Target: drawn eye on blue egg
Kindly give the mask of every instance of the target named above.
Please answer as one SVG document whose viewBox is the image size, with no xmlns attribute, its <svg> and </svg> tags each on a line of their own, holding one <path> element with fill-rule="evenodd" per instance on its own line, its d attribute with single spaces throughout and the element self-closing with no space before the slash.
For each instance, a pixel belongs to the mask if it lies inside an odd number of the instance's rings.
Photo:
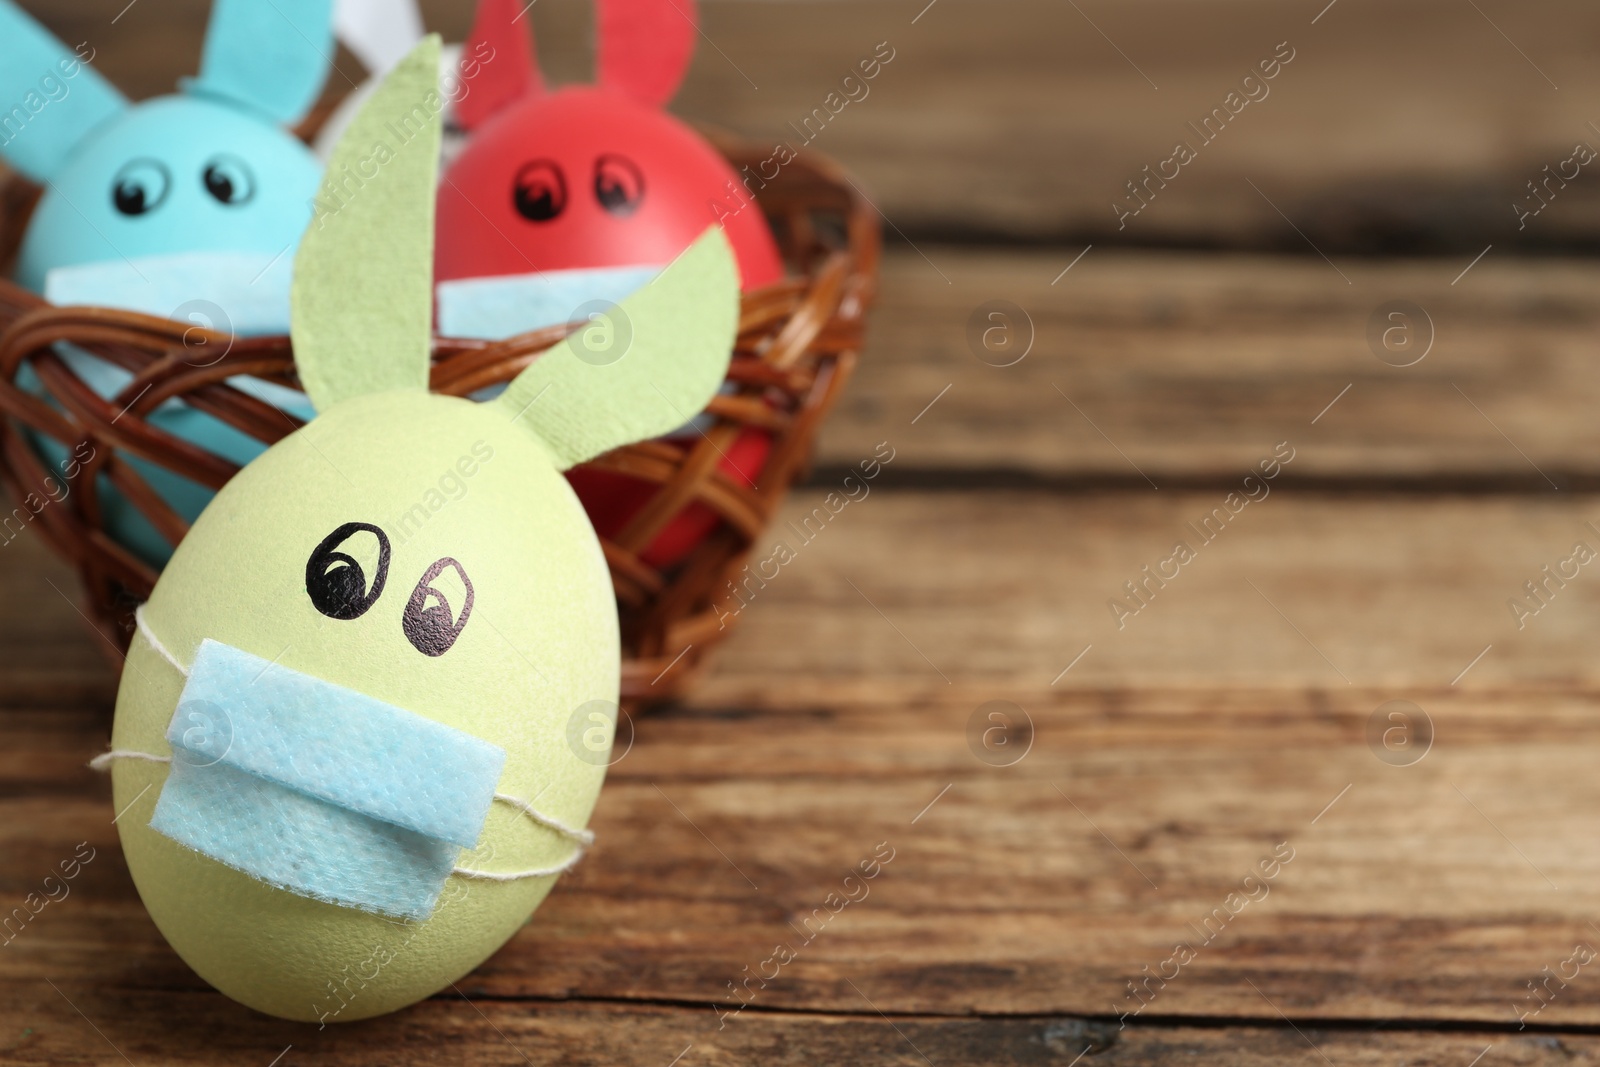
<svg viewBox="0 0 1600 1067">
<path fill-rule="evenodd" d="M 197 77 L 183 79 L 176 94 L 131 103 L 95 69 L 89 43 L 71 49 L 8 0 L 0 0 L 0 100 L 22 102 L 0 118 L 0 158 L 45 188 L 19 254 L 18 281 L 52 298 L 99 295 L 99 305 L 125 307 L 142 295 L 128 280 L 144 280 L 145 305 L 127 308 L 167 315 L 173 309 L 147 303 L 166 288 L 156 275 L 171 265 L 149 260 L 196 253 L 270 258 L 293 250 L 308 221 L 321 170 L 315 156 L 288 128 L 302 119 L 322 89 L 332 52 L 334 0 L 215 1 Z M 81 280 L 68 273 L 53 282 L 50 274 L 105 262 L 129 268 L 119 291 L 104 274 Z M 84 290 L 92 282 L 105 290 L 98 295 Z"/>
<path fill-rule="evenodd" d="M 112 181 L 111 199 L 116 211 L 127 216 L 142 216 L 154 211 L 166 200 L 171 184 L 171 177 L 166 167 L 157 160 L 141 157 L 130 162 L 119 170 Z"/>
<path fill-rule="evenodd" d="M 207 162 L 202 173 L 202 181 L 207 192 L 219 203 L 230 206 L 242 206 L 252 201 L 255 194 L 255 181 L 252 171 L 244 161 L 230 154 L 222 153 Z"/>
<path fill-rule="evenodd" d="M 0 158 L 43 188 L 17 256 L 16 280 L 56 305 L 108 307 L 176 320 L 233 336 L 288 334 L 292 263 L 321 181 L 322 164 L 291 131 L 318 98 L 331 64 L 335 0 L 215 0 L 196 77 L 181 80 L 177 93 L 131 103 L 95 69 L 92 44 L 64 45 L 10 0 L 0 0 Z M 174 397 L 143 416 L 154 426 L 235 464 L 246 464 L 263 450 L 261 442 Z M 173 544 L 106 478 L 95 489 L 107 532 L 143 562 L 157 569 L 169 558 Z M 183 521 L 193 522 L 215 491 L 137 457 L 123 459 Z M 133 379 L 130 370 L 64 343 L 53 350 L 84 384 L 109 401 Z M 238 375 L 229 384 L 302 420 L 314 413 L 303 392 Z M 68 445 L 35 435 L 31 442 L 50 466 L 65 462 Z M 44 388 L 26 367 L 16 383 L 39 394 Z M 218 361 L 213 344 L 192 365 L 208 367 Z"/>
</svg>

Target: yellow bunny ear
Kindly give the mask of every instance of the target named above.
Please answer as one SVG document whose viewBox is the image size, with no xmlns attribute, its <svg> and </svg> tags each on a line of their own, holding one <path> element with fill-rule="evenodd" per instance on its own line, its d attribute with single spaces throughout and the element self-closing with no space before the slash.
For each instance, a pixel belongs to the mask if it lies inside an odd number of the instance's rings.
<svg viewBox="0 0 1600 1067">
<path fill-rule="evenodd" d="M 314 216 L 297 253 L 292 290 L 292 336 L 300 379 L 319 412 L 348 397 L 395 389 L 427 389 L 431 341 L 433 241 L 442 102 L 437 86 L 440 45 L 438 35 L 429 35 L 397 65 L 358 114 L 334 150 L 313 210 Z"/>
<path fill-rule="evenodd" d="M 700 414 L 726 377 L 739 316 L 739 277 L 732 251 L 720 227 L 713 226 L 652 282 L 616 306 L 596 313 L 588 325 L 542 356 L 514 380 L 495 404 L 548 445 L 562 470 L 624 444 L 655 437 L 681 426 Z"/>
</svg>

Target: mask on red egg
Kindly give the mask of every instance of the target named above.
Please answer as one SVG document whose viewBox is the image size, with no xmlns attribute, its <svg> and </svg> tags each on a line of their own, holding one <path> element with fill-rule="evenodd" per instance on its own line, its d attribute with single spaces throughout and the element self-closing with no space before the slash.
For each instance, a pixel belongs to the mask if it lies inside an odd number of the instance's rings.
<svg viewBox="0 0 1600 1067">
<path fill-rule="evenodd" d="M 457 103 L 457 118 L 471 136 L 439 187 L 435 266 L 440 334 L 496 340 L 561 322 L 582 321 L 597 304 L 620 302 L 686 249 L 708 224 L 720 220 L 737 258 L 744 291 L 781 281 L 784 266 L 769 227 L 735 170 L 702 137 L 663 110 L 683 79 L 697 38 L 695 0 L 596 0 L 597 85 L 548 89 L 538 71 L 529 24 L 519 0 L 481 0 L 460 73 L 467 94 Z M 610 539 L 630 529 L 651 495 L 651 486 L 623 474 L 590 467 L 568 474 L 599 534 Z M 716 525 L 716 515 L 698 503 L 654 522 L 640 557 L 654 567 L 681 562 Z M 746 431 L 722 451 L 721 469 L 735 484 L 756 484 L 772 443 L 766 432 Z M 697 431 L 687 428 L 664 443 L 685 450 L 700 440 Z"/>
</svg>

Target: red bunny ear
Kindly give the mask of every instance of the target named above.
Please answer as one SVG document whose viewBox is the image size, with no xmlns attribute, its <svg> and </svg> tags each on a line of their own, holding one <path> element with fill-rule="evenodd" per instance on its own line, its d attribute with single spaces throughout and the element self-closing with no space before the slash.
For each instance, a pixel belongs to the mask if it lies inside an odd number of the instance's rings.
<svg viewBox="0 0 1600 1067">
<path fill-rule="evenodd" d="M 525 9 L 517 0 L 480 0 L 472 30 L 462 50 L 461 67 L 466 93 L 456 105 L 456 119 L 467 129 L 476 128 L 506 106 L 526 95 L 541 93 L 544 87 L 532 41 L 531 20 L 524 17 Z"/>
<path fill-rule="evenodd" d="M 596 0 L 598 80 L 601 85 L 614 88 L 649 106 L 662 107 L 672 98 L 685 76 L 692 56 L 698 29 L 696 0 Z"/>
</svg>

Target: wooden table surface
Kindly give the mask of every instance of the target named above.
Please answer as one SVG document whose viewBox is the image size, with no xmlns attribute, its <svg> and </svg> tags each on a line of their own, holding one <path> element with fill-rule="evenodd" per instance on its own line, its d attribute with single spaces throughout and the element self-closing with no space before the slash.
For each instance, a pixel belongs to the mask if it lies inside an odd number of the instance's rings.
<svg viewBox="0 0 1600 1067">
<path fill-rule="evenodd" d="M 1339 250 L 1340 224 L 1312 225 L 1331 256 L 1096 248 L 1071 178 L 1041 242 L 1005 237 L 1030 193 L 1001 188 L 962 225 L 902 151 L 876 165 L 887 213 L 921 220 L 889 252 L 866 358 L 785 518 L 797 521 L 884 441 L 895 455 L 881 477 L 747 605 L 706 686 L 687 704 L 641 719 L 595 811 L 599 844 L 506 948 L 451 990 L 395 1016 L 322 1029 L 260 1017 L 211 991 L 171 952 L 147 917 L 121 860 L 108 783 L 83 765 L 106 745 L 116 676 L 74 604 L 74 577 L 30 534 L 0 546 L 0 776 L 0 905 L 9 910 L 86 841 L 94 856 L 71 886 L 0 950 L 0 1062 L 24 1064 L 933 1064 L 1600 1064 L 1600 724 L 1599 569 L 1573 562 L 1578 542 L 1600 554 L 1600 380 L 1594 361 L 1600 264 L 1511 246 L 1444 254 L 1384 259 Z M 1447 25 L 1473 46 L 1439 62 L 1474 85 L 1431 90 L 1461 109 L 1500 85 L 1503 119 L 1533 155 L 1565 138 L 1564 117 L 1531 99 L 1550 90 L 1469 7 Z M 846 52 L 900 6 L 708 4 L 707 31 L 735 57 L 759 7 Z M 1241 149 L 1156 231 L 1182 244 L 1232 209 L 1237 247 L 1281 223 L 1222 185 L 1251 170 Z M 1489 9 L 1562 83 L 1559 108 L 1581 107 L 1579 9 L 1560 3 L 1523 23 Z M 1398 171 L 1336 146 L 1332 176 L 1286 150 L 1259 169 L 1317 203 L 1317 187 Z M 968 321 L 989 300 L 1004 300 L 1027 357 L 1005 368 L 975 358 Z M 1376 8 L 1351 0 L 1309 24 L 1321 2 L 1295 13 L 1295 33 L 1356 53 Z M 1421 362 L 1379 358 L 1368 339 L 1375 311 L 1406 299 Z M 946 0 L 915 24 L 946 48 L 987 26 L 977 4 Z M 972 111 L 952 181 L 985 183 L 987 126 Z M 1122 64 L 1071 12 L 1046 22 L 1109 70 Z M 831 913 L 852 865 L 890 855 L 863 897 Z M 1129 45 L 1154 76 L 1217 88 L 1198 71 Z M 1127 121 L 1107 153 L 1149 142 L 1162 123 Z M 66 27 L 105 16 L 86 0 L 42 13 Z M 1284 36 L 1268 26 L 1225 47 L 1248 57 Z M 1439 4 L 1406 3 L 1400 27 L 1446 19 Z M 747 982 L 783 944 L 795 951 L 776 979 Z M 777 69 L 772 115 L 806 93 Z M 1101 3 L 1087 9 L 1114 37 L 1138 32 Z M 132 36 L 199 31 L 149 14 Z M 869 158 L 866 123 L 895 124 L 887 106 L 843 141 Z M 1381 93 L 1349 62 L 1353 108 Z M 1398 167 L 1430 190 L 1456 167 Z M 1023 50 L 1016 83 L 1058 68 Z M 695 82 L 699 112 L 728 122 L 706 82 Z M 1306 59 L 1307 78 L 1338 79 L 1338 58 Z M 1207 41 L 1260 6 L 1235 2 Z M 1473 179 L 1500 193 L 1499 162 Z M 105 62 L 140 69 L 130 44 Z M 1276 478 L 1246 480 L 1276 454 Z"/>
</svg>

